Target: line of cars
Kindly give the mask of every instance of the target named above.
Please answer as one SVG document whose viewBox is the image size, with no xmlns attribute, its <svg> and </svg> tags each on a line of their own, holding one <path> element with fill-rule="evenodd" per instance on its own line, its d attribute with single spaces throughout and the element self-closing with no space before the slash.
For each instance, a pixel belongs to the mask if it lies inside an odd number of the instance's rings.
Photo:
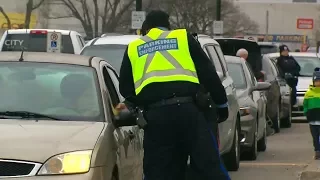
<svg viewBox="0 0 320 180">
<path fill-rule="evenodd" d="M 82 37 L 78 33 L 64 32 L 72 43 L 66 43 L 62 40 L 64 50 L 72 46 L 73 51 L 63 52 L 76 55 L 21 52 L 11 52 L 21 50 L 22 45 L 13 46 L 5 45 L 20 39 L 12 37 L 16 34 L 21 34 L 25 43 L 22 47 L 28 47 L 27 51 L 44 52 L 43 43 L 46 32 L 59 30 L 9 30 L 0 40 L 1 51 L 10 51 L 5 53 L 1 52 L 0 59 L 3 69 L 0 73 L 0 83 L 5 87 L 0 94 L 5 103 L 0 106 L 1 128 L 8 133 L 0 138 L 8 147 L 0 149 L 0 166 L 5 167 L 11 167 L 10 172 L 5 168 L 0 169 L 0 177 L 23 177 L 47 179 L 49 175 L 61 175 L 59 179 L 107 179 L 140 180 L 142 173 L 142 145 L 143 131 L 136 126 L 132 120 L 124 118 L 116 119 L 114 107 L 123 100 L 118 90 L 118 74 L 121 64 L 122 57 L 128 44 L 140 36 L 132 35 L 107 35 L 91 40 L 85 46 Z M 239 168 L 240 156 L 244 154 L 251 160 L 256 160 L 258 151 L 265 151 L 267 147 L 267 121 L 269 116 L 273 118 L 273 122 L 280 124 L 282 118 L 288 128 L 291 124 L 291 116 L 285 112 L 285 97 L 289 97 L 290 92 L 285 85 L 281 85 L 277 75 L 278 71 L 267 71 L 267 67 L 261 60 L 261 65 L 270 76 L 267 82 L 258 82 L 246 62 L 234 56 L 237 49 L 244 47 L 249 51 L 250 57 L 255 58 L 261 57 L 261 54 L 252 54 L 257 50 L 253 41 L 234 39 L 219 39 L 215 40 L 205 35 L 199 35 L 198 39 L 205 52 L 212 61 L 225 88 L 229 105 L 229 118 L 224 122 L 219 124 L 220 144 L 219 148 L 228 170 L 235 171 Z M 84 166 L 72 168 L 75 162 L 82 162 Z M 11 150 L 18 145 L 20 148 L 14 151 Z M 39 47 L 32 43 L 39 41 Z M 269 57 L 268 62 L 274 65 Z M 26 137 L 33 142 L 25 141 Z M 17 141 L 6 141 L 10 138 Z M 20 147 L 20 142 L 26 145 Z M 62 176 L 67 174 L 74 174 L 70 176 Z M 36 40 L 31 42 L 30 37 Z M 39 119 L 47 121 L 36 121 Z M 79 47 L 84 47 L 79 51 Z"/>
</svg>

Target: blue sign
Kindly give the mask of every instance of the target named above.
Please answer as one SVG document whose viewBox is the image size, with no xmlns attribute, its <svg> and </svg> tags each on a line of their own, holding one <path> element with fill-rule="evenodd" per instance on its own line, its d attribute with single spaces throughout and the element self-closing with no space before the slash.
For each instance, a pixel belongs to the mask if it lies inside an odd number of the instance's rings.
<svg viewBox="0 0 320 180">
<path fill-rule="evenodd" d="M 51 46 L 52 48 L 56 48 L 57 46 L 57 42 L 55 41 L 51 41 Z"/>
<path fill-rule="evenodd" d="M 178 42 L 177 38 L 170 38 L 166 39 L 160 39 L 148 42 L 138 46 L 137 48 L 139 56 L 140 57 L 146 54 L 150 54 L 155 52 L 158 51 L 162 51 L 173 50 L 178 49 Z"/>
</svg>

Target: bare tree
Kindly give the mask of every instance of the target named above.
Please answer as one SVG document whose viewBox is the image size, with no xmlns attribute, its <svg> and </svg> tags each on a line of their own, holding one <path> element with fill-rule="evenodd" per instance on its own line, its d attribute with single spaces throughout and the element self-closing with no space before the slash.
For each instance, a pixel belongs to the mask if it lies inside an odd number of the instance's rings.
<svg viewBox="0 0 320 180">
<path fill-rule="evenodd" d="M 179 27 L 188 29 L 190 31 L 208 34 L 212 34 L 212 28 L 213 22 L 216 18 L 216 0 L 153 0 L 158 2 L 153 4 L 156 4 L 156 8 L 162 9 L 170 13 L 171 17 L 171 22 L 174 27 Z M 229 0 L 222 0 L 222 9 L 221 16 L 224 23 L 225 34 L 229 35 L 233 35 L 239 32 L 247 33 L 257 31 L 258 25 L 249 18 L 246 14 L 241 12 L 238 7 L 234 5 L 233 1 Z"/>
<path fill-rule="evenodd" d="M 30 25 L 31 17 L 33 11 L 41 6 L 44 1 L 45 0 L 40 0 L 37 2 L 34 1 L 36 0 L 28 0 L 26 6 L 25 19 L 24 28 L 29 29 Z"/>
<path fill-rule="evenodd" d="M 66 14 L 53 15 L 50 17 L 55 19 L 60 18 L 73 17 L 80 21 L 83 28 L 87 36 L 91 38 L 99 36 L 99 28 L 101 28 L 100 33 L 111 32 L 115 32 L 116 28 L 120 26 L 124 16 L 125 16 L 128 11 L 132 6 L 135 0 L 55 0 L 55 4 L 65 7 L 67 10 Z"/>
<path fill-rule="evenodd" d="M 4 10 L 2 6 L 0 6 L 0 13 L 3 15 L 7 22 L 7 28 L 10 29 L 11 29 L 11 20 L 10 19 Z"/>
<path fill-rule="evenodd" d="M 47 29 L 45 28 L 49 28 L 49 20 L 51 11 L 51 7 L 50 0 L 44 0 L 43 4 L 42 5 L 39 9 L 40 17 L 40 21 L 41 27 Z"/>
</svg>

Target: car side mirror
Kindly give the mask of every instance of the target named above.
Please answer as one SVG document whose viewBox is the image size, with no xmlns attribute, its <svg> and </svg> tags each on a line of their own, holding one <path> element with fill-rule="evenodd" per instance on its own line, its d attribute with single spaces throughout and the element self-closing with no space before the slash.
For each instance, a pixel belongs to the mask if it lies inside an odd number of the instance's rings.
<svg viewBox="0 0 320 180">
<path fill-rule="evenodd" d="M 257 82 L 257 84 L 253 87 L 251 88 L 250 93 L 254 91 L 265 91 L 270 89 L 271 85 L 270 83 L 266 82 Z"/>
<path fill-rule="evenodd" d="M 218 76 L 221 81 L 222 81 L 224 77 L 223 73 L 217 71 Z"/>
<path fill-rule="evenodd" d="M 116 128 L 126 126 L 132 126 L 137 125 L 136 116 L 135 118 L 134 114 L 127 109 L 123 109 L 125 110 L 121 110 L 118 114 L 119 115 L 116 115 L 113 121 L 113 123 Z"/>
</svg>

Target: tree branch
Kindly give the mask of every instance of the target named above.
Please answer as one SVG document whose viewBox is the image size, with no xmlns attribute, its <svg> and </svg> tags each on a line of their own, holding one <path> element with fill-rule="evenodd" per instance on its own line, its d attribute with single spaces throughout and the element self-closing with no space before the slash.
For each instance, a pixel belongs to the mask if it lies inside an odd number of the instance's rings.
<svg viewBox="0 0 320 180">
<path fill-rule="evenodd" d="M 40 0 L 40 2 L 34 6 L 33 5 L 32 10 L 34 10 L 38 8 L 42 5 L 45 0 Z"/>
<path fill-rule="evenodd" d="M 2 6 L 0 6 L 0 12 L 5 18 L 7 22 L 8 28 L 9 29 L 11 29 L 11 20 L 10 19 L 4 10 Z"/>
</svg>

